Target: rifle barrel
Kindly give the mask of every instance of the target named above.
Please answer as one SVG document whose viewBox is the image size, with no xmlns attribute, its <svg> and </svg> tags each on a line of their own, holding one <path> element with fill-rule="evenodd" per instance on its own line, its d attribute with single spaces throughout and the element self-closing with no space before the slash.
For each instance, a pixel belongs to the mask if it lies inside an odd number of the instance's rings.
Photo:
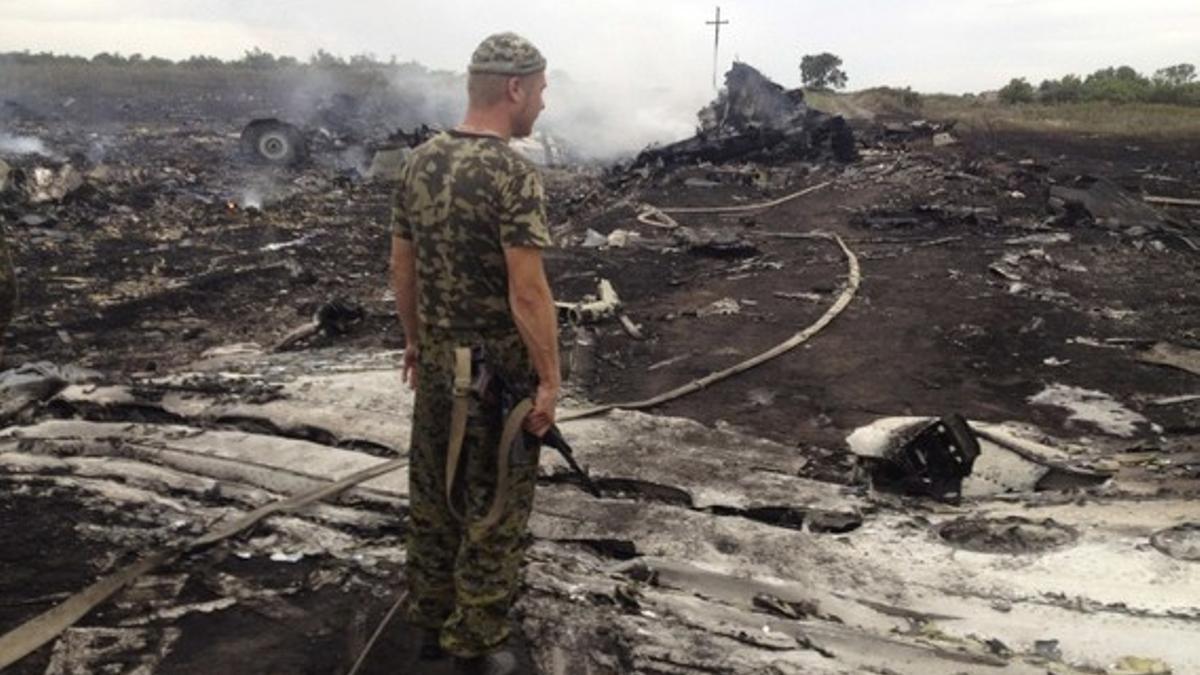
<svg viewBox="0 0 1200 675">
<path fill-rule="evenodd" d="M 543 439 L 543 442 L 559 452 L 573 472 L 580 477 L 586 490 L 595 497 L 600 498 L 601 494 L 598 486 L 576 461 L 573 450 L 562 435 L 557 426 L 552 426 Z"/>
</svg>

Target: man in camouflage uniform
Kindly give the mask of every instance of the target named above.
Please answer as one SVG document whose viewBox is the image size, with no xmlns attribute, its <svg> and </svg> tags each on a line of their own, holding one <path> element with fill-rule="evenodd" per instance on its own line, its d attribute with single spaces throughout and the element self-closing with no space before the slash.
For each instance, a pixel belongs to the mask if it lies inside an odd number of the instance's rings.
<svg viewBox="0 0 1200 675">
<path fill-rule="evenodd" d="M 556 315 L 540 252 L 550 244 L 541 181 L 534 165 L 508 146 L 509 139 L 528 136 L 542 107 L 546 60 L 531 43 L 509 32 L 484 39 L 473 55 L 469 69 L 469 109 L 462 125 L 431 139 L 413 152 L 401 173 L 393 208 L 392 272 L 398 310 L 407 340 L 402 376 L 416 392 L 410 454 L 410 526 L 407 543 L 408 619 L 427 632 L 422 657 L 432 659 L 448 652 L 466 672 L 507 673 L 516 670 L 516 658 L 504 646 L 510 631 L 507 615 L 517 587 L 537 473 L 536 451 L 510 465 L 508 494 L 499 522 L 491 528 L 477 527 L 490 509 L 497 486 L 501 415 L 492 403 L 471 399 L 452 499 L 446 495 L 447 449 L 450 442 L 455 348 L 481 346 L 491 365 L 510 382 L 530 385 L 535 405 L 523 427 L 539 437 L 553 425 L 559 382 Z"/>
</svg>

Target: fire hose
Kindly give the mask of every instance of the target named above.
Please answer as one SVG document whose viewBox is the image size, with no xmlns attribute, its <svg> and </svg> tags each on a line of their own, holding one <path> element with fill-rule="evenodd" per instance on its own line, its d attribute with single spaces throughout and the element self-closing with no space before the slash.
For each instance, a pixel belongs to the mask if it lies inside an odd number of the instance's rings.
<svg viewBox="0 0 1200 675">
<path fill-rule="evenodd" d="M 149 555 L 99 580 L 49 610 L 0 637 L 0 671 L 51 641 L 98 606 L 143 575 L 188 553 L 201 550 L 249 529 L 270 515 L 300 509 L 338 494 L 365 481 L 389 473 L 406 465 L 408 459 L 398 458 L 355 473 L 320 488 L 266 504 L 204 535 L 172 548 Z M 595 416 L 619 409 L 637 410 L 651 408 L 696 392 L 783 355 L 808 341 L 841 314 L 857 294 L 861 281 L 861 270 L 858 259 L 841 238 L 834 233 L 812 232 L 805 237 L 833 241 L 847 258 L 848 274 L 846 285 L 834 303 L 816 322 L 773 347 L 728 368 L 715 372 L 653 397 L 638 401 L 605 404 L 560 415 L 558 420 L 566 421 Z M 677 227 L 669 213 L 730 213 L 766 210 L 826 187 L 830 183 L 822 183 L 768 202 L 728 207 L 700 207 L 646 208 L 638 217 L 638 221 L 661 227 Z M 354 675 L 407 595 L 402 592 L 358 657 L 350 673 Z"/>
<path fill-rule="evenodd" d="M 636 410 L 651 408 L 696 392 L 776 358 L 802 345 L 827 326 L 843 312 L 856 295 L 861 283 L 861 269 L 857 257 L 838 235 L 824 232 L 805 233 L 802 238 L 821 239 L 836 243 L 847 259 L 848 269 L 847 284 L 834 303 L 816 322 L 775 346 L 728 368 L 715 372 L 653 397 L 638 401 L 605 404 L 560 415 L 558 419 L 566 421 L 594 416 L 618 409 Z M 669 213 L 721 213 L 758 211 L 771 208 L 829 186 L 829 181 L 765 203 L 727 207 L 684 207 L 662 208 L 646 206 L 638 216 L 640 222 L 664 228 L 679 227 Z"/>
</svg>

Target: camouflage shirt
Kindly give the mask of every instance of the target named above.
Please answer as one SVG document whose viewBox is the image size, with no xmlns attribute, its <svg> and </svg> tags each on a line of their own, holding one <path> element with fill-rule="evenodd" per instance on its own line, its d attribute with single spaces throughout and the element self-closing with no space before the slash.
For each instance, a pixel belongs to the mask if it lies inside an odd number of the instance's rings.
<svg viewBox="0 0 1200 675">
<path fill-rule="evenodd" d="M 436 136 L 414 151 L 402 169 L 392 208 L 392 234 L 414 242 L 418 290 L 418 315 L 423 326 L 454 330 L 487 330 L 513 327 L 508 301 L 507 274 L 504 247 L 545 247 L 551 244 L 546 221 L 543 187 L 535 166 L 499 138 L 451 132 Z"/>
</svg>

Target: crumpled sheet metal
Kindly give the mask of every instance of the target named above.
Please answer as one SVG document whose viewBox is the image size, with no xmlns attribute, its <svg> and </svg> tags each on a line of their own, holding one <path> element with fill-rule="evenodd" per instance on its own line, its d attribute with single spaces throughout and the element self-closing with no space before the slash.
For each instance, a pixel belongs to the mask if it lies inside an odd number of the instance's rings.
<svg viewBox="0 0 1200 675">
<path fill-rule="evenodd" d="M 1078 455 L 1067 451 L 1069 447 L 1078 453 L 1083 450 L 1064 441 L 1056 441 L 1054 446 L 1045 442 L 1050 436 L 1031 426 L 1014 423 L 993 424 L 970 420 L 970 425 L 979 438 L 981 452 L 974 465 L 974 470 L 963 482 L 963 497 L 976 497 L 1006 493 L 1030 492 L 1074 485 L 1093 485 L 1105 482 L 1112 474 L 1079 466 Z M 899 416 L 881 419 L 853 431 L 846 440 L 851 453 L 868 460 L 881 460 L 916 429 L 933 422 L 936 418 Z"/>
</svg>

